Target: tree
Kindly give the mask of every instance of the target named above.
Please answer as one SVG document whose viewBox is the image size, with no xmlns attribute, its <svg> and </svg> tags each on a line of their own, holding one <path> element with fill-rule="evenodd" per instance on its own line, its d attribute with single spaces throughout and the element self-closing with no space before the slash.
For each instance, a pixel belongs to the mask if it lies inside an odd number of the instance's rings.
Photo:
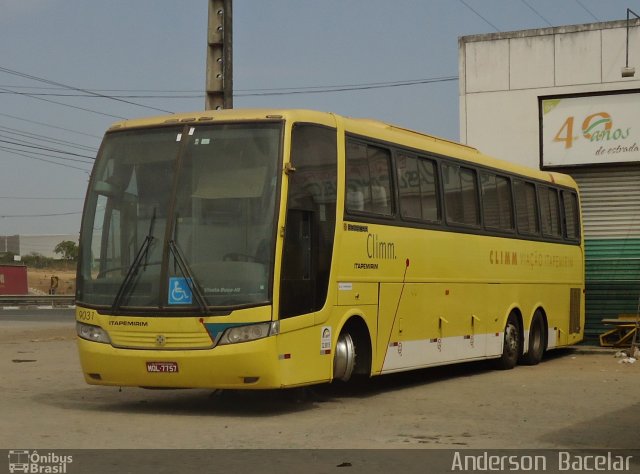
<svg viewBox="0 0 640 474">
<path fill-rule="evenodd" d="M 0 252 L 0 262 L 5 263 L 13 263 L 14 261 L 14 254 L 11 252 Z"/>
<path fill-rule="evenodd" d="M 23 263 L 30 267 L 40 268 L 44 268 L 50 265 L 52 259 L 48 258 L 41 254 L 37 252 L 31 252 L 22 258 Z"/>
<path fill-rule="evenodd" d="M 76 260 L 78 256 L 78 247 L 76 243 L 72 241 L 65 240 L 57 244 L 54 249 L 54 253 L 62 255 L 62 259 L 69 261 Z"/>
</svg>

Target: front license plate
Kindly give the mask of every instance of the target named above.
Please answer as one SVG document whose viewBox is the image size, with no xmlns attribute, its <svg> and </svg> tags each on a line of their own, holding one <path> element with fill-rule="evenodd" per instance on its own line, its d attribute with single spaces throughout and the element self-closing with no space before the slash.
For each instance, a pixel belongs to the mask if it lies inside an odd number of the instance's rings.
<svg viewBox="0 0 640 474">
<path fill-rule="evenodd" d="M 179 372 L 178 366 L 178 362 L 158 362 L 152 361 L 150 362 L 146 362 L 147 370 L 148 373 L 175 373 Z"/>
</svg>

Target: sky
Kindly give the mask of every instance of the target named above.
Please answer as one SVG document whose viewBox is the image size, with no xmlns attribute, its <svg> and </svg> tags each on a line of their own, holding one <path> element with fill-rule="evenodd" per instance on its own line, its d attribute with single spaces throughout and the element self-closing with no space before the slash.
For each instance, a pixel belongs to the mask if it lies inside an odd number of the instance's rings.
<svg viewBox="0 0 640 474">
<path fill-rule="evenodd" d="M 77 234 L 91 166 L 105 130 L 117 120 L 176 112 L 198 111 L 204 108 L 208 0 L 111 0 L 107 2 L 80 0 L 0 0 L 0 235 Z M 640 14 L 640 0 L 235 0 L 233 7 L 233 55 L 234 107 L 308 108 L 357 117 L 373 118 L 454 140 L 459 139 L 458 40 L 460 36 L 626 19 L 627 7 Z"/>
</svg>

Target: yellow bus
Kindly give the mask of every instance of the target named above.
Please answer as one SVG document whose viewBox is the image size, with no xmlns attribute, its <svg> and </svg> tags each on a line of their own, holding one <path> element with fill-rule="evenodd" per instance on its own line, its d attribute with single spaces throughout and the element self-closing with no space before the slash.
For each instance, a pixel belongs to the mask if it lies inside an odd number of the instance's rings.
<svg viewBox="0 0 640 474">
<path fill-rule="evenodd" d="M 89 184 L 82 223 L 76 297 L 78 347 L 85 380 L 90 384 L 124 386 L 259 389 L 301 386 L 482 359 L 494 359 L 499 369 L 540 362 L 545 351 L 581 341 L 584 323 L 584 258 L 578 190 L 574 181 L 565 175 L 534 170 L 485 156 L 476 149 L 376 121 L 305 110 L 222 110 L 125 121 L 107 130 Z"/>
</svg>

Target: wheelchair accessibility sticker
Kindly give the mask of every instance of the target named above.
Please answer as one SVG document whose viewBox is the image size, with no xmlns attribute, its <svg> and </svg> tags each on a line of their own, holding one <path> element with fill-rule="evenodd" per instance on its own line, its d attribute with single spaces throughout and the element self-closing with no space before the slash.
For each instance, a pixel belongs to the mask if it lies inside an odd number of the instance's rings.
<svg viewBox="0 0 640 474">
<path fill-rule="evenodd" d="M 192 293 L 190 283 L 187 278 L 181 277 L 170 277 L 169 286 L 169 295 L 168 302 L 170 305 L 185 304 L 192 304 Z"/>
</svg>

